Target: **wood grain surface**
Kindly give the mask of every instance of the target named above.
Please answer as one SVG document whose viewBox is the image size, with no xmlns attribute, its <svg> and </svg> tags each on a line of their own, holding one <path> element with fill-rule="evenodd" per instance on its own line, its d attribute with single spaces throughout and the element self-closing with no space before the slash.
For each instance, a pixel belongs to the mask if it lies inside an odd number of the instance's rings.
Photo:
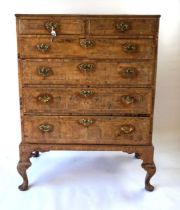
<svg viewBox="0 0 180 210">
<path fill-rule="evenodd" d="M 155 90 L 157 55 L 157 43 L 158 37 L 159 15 L 71 15 L 45 14 L 39 15 L 17 14 L 16 18 L 18 51 L 19 83 L 22 140 L 20 146 L 20 159 L 17 168 L 24 182 L 18 188 L 23 191 L 28 189 L 28 179 L 26 171 L 31 166 L 30 157 L 39 157 L 39 152 L 54 150 L 113 150 L 135 153 L 135 157 L 143 160 L 142 167 L 147 172 L 145 180 L 145 189 L 152 192 L 154 188 L 149 182 L 156 170 L 153 158 L 154 149 L 152 143 L 152 136 Z"/>
</svg>

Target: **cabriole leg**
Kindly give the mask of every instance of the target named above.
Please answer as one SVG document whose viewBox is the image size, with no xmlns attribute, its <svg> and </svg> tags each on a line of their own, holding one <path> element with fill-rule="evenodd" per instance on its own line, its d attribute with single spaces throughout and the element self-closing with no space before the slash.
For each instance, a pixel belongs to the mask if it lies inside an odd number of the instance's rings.
<svg viewBox="0 0 180 210">
<path fill-rule="evenodd" d="M 26 171 L 31 165 L 30 159 L 31 155 L 32 152 L 28 150 L 25 146 L 20 146 L 20 159 L 17 166 L 17 169 L 19 173 L 23 179 L 23 183 L 19 186 L 19 190 L 24 191 L 28 189 L 28 179 Z"/>
<path fill-rule="evenodd" d="M 148 191 L 152 191 L 154 190 L 154 186 L 150 184 L 150 180 L 155 173 L 156 172 L 156 168 L 154 162 L 150 163 L 142 163 L 142 169 L 143 167 L 145 171 L 146 169 L 147 175 L 146 173 L 145 184 L 145 189 Z"/>
<path fill-rule="evenodd" d="M 146 150 L 145 149 L 141 157 L 142 161 L 143 159 L 142 167 L 147 173 L 145 179 L 145 189 L 148 191 L 153 191 L 155 186 L 151 185 L 150 181 L 152 177 L 155 173 L 156 171 L 156 167 L 153 160 L 153 156 L 154 150 L 153 152 L 153 147 L 151 147 Z"/>
</svg>

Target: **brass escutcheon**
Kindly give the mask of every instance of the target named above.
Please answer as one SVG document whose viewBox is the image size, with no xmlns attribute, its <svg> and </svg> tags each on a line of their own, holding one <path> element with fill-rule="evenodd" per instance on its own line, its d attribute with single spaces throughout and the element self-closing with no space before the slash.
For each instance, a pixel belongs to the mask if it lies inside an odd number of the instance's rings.
<svg viewBox="0 0 180 210">
<path fill-rule="evenodd" d="M 126 67 L 128 68 L 123 68 L 121 72 L 120 73 L 123 78 L 132 78 L 136 76 L 137 75 L 137 71 L 136 68 L 130 67 Z"/>
<path fill-rule="evenodd" d="M 95 45 L 95 41 L 90 39 L 81 39 L 80 42 L 80 46 L 84 48 L 93 48 Z"/>
<path fill-rule="evenodd" d="M 57 23 L 52 21 L 49 21 L 45 23 L 45 28 L 49 31 L 54 30 L 58 28 L 58 24 Z"/>
<path fill-rule="evenodd" d="M 87 97 L 92 96 L 94 93 L 94 91 L 90 90 L 81 90 L 80 93 L 82 96 Z"/>
<path fill-rule="evenodd" d="M 94 70 L 95 68 L 94 64 L 90 63 L 81 63 L 83 64 L 79 64 L 79 66 L 78 66 L 81 71 L 86 72 L 90 72 Z"/>
<path fill-rule="evenodd" d="M 95 124 L 95 120 L 89 119 L 80 119 L 79 122 L 80 124 L 86 127 L 87 127 L 93 124 L 94 122 Z"/>
</svg>

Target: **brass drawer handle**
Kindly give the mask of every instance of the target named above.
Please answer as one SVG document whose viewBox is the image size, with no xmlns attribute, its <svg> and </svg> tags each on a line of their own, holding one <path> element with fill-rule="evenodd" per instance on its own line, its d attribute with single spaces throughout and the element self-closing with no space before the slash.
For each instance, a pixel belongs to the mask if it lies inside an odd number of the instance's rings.
<svg viewBox="0 0 180 210">
<path fill-rule="evenodd" d="M 120 73 L 123 78 L 135 78 L 133 77 L 137 76 L 137 69 L 132 67 L 128 67 L 123 69 L 122 70 Z"/>
<path fill-rule="evenodd" d="M 129 124 L 125 124 L 121 126 L 120 129 L 123 134 L 129 134 L 135 131 L 135 127 L 133 125 Z"/>
<path fill-rule="evenodd" d="M 86 127 L 87 127 L 93 124 L 94 122 L 95 124 L 95 120 L 89 119 L 80 119 L 79 122 L 80 124 Z"/>
<path fill-rule="evenodd" d="M 124 103 L 128 105 L 131 104 L 135 103 L 136 101 L 136 100 L 134 96 L 127 95 L 123 95 L 121 98 Z"/>
<path fill-rule="evenodd" d="M 53 72 L 51 68 L 47 67 L 40 67 L 37 71 L 37 72 L 39 76 L 48 77 L 54 74 L 53 73 Z"/>
<path fill-rule="evenodd" d="M 85 72 L 89 72 L 94 71 L 95 67 L 94 64 L 90 63 L 81 63 L 83 64 L 79 64 L 79 66 L 78 66 L 81 71 Z"/>
<path fill-rule="evenodd" d="M 40 126 L 39 124 L 39 129 L 40 131 L 45 133 L 52 132 L 54 128 L 53 125 L 49 124 L 41 124 Z"/>
<path fill-rule="evenodd" d="M 48 51 L 49 47 L 49 45 L 42 43 L 43 44 L 39 44 L 36 46 L 39 51 L 44 52 Z"/>
<path fill-rule="evenodd" d="M 51 101 L 53 98 L 50 94 L 39 94 L 41 95 L 37 96 L 37 100 L 40 102 L 45 104 Z"/>
<path fill-rule="evenodd" d="M 128 30 L 129 29 L 129 25 L 127 23 L 121 22 L 119 23 L 117 23 L 115 27 L 116 27 L 116 31 L 117 30 L 120 32 L 124 32 Z"/>
<path fill-rule="evenodd" d="M 58 24 L 55 22 L 50 21 L 46 23 L 45 22 L 45 27 L 49 32 L 50 30 L 51 37 L 51 41 L 53 41 L 53 40 L 56 36 L 57 35 L 56 30 L 58 28 Z"/>
<path fill-rule="evenodd" d="M 95 45 L 95 41 L 91 39 L 81 39 L 80 42 L 80 46 L 84 48 L 93 48 Z"/>
<path fill-rule="evenodd" d="M 45 28 L 49 31 L 53 30 L 51 29 L 56 30 L 58 28 L 58 24 L 57 23 L 52 21 L 47 21 L 49 22 L 46 22 L 44 26 L 45 26 Z"/>
<path fill-rule="evenodd" d="M 94 91 L 90 90 L 82 90 L 81 89 L 80 94 L 85 97 L 89 97 L 93 95 L 94 93 Z"/>
<path fill-rule="evenodd" d="M 131 52 L 129 53 L 133 52 L 136 52 L 137 50 L 137 45 L 129 43 L 126 43 L 122 45 L 123 51 L 126 52 Z"/>
</svg>

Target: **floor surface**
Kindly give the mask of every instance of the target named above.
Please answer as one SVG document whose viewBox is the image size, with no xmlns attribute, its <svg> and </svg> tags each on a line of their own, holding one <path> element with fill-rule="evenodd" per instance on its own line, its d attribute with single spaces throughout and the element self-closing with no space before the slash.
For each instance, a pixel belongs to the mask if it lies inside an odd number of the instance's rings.
<svg viewBox="0 0 180 210">
<path fill-rule="evenodd" d="M 129 155 L 119 152 L 52 152 L 44 153 L 38 158 L 31 159 L 32 165 L 28 171 L 30 187 L 28 191 L 24 192 L 18 191 L 17 186 L 21 183 L 21 179 L 16 170 L 17 159 L 15 159 L 13 153 L 9 153 L 0 158 L 0 210 L 7 210 L 13 209 L 18 210 L 79 210 L 117 210 L 121 209 L 126 210 L 179 210 L 180 196 L 180 156 L 179 152 L 180 146 L 180 136 L 172 137 L 154 134 L 155 149 L 155 159 L 157 171 L 152 181 L 156 188 L 154 192 L 148 192 L 144 190 L 144 182 L 145 172 L 140 165 L 142 160 L 135 159 L 133 155 Z"/>
</svg>

